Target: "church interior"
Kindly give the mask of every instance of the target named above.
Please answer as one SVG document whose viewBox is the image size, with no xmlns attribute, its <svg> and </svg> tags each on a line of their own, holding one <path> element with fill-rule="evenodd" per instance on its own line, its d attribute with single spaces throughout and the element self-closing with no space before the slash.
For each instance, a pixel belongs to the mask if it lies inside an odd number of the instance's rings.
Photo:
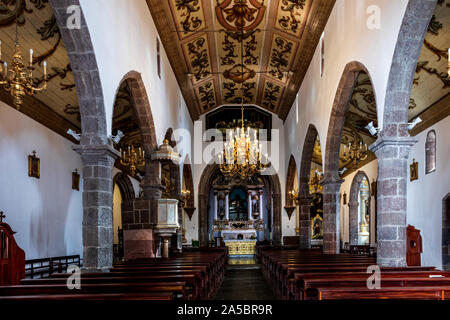
<svg viewBox="0 0 450 320">
<path fill-rule="evenodd" d="M 450 142 L 450 0 L 1 0 L 0 5 L 0 301 L 103 300 L 357 300 L 365 299 L 450 300 Z"/>
</svg>

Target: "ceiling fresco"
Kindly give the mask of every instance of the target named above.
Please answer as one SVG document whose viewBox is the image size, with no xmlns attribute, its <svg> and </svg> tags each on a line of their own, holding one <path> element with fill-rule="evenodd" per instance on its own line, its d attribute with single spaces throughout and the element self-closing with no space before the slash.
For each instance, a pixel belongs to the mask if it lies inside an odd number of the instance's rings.
<svg viewBox="0 0 450 320">
<path fill-rule="evenodd" d="M 440 100 L 448 95 L 450 91 L 450 78 L 448 74 L 448 49 L 450 46 L 450 0 L 438 0 L 434 14 L 428 28 L 424 43 L 417 66 L 411 94 L 409 118 L 411 120 Z"/>
<path fill-rule="evenodd" d="M 320 32 L 321 22 L 324 25 L 334 4 L 333 0 L 322 1 L 302 0 L 167 0 L 168 4 L 167 8 L 160 2 L 148 0 L 149 6 L 160 34 L 168 32 L 175 35 L 171 39 L 175 40 L 182 53 L 181 57 L 169 49 L 175 44 L 161 36 L 172 65 L 180 64 L 178 57 L 185 62 L 185 68 L 173 67 L 179 82 L 188 84 L 180 87 L 194 93 L 194 99 L 185 99 L 192 114 L 201 115 L 223 104 L 256 104 L 274 113 L 280 113 L 288 86 L 294 73 L 294 63 L 306 52 L 300 52 L 303 36 L 308 27 L 307 23 L 315 17 L 310 17 L 310 12 L 314 10 L 314 15 L 322 15 L 314 34 Z M 163 16 L 172 18 L 175 32 L 167 22 L 162 26 Z"/>
<path fill-rule="evenodd" d="M 33 66 L 35 70 L 33 74 L 35 86 L 43 83 L 43 61 L 47 60 L 48 80 L 47 90 L 37 93 L 34 97 L 68 121 L 75 128 L 81 128 L 77 95 L 71 66 L 56 21 L 53 11 L 47 0 L 10 0 L 1 2 L 0 9 L 0 39 L 2 43 L 2 60 L 10 64 L 12 58 L 15 39 L 15 22 L 17 13 L 19 42 L 21 46 L 24 59 L 28 61 L 30 47 L 34 50 Z"/>
</svg>

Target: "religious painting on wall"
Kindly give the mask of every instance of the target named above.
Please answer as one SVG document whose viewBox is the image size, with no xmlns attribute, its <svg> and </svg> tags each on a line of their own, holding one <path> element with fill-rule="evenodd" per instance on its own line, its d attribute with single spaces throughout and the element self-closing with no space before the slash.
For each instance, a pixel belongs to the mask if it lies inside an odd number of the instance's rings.
<svg viewBox="0 0 450 320">
<path fill-rule="evenodd" d="M 415 159 L 413 159 L 413 163 L 410 166 L 410 181 L 418 180 L 418 162 L 415 161 Z"/>
<path fill-rule="evenodd" d="M 323 239 L 323 195 L 320 193 L 313 193 L 312 196 L 311 207 L 310 211 L 311 215 L 311 238 L 314 240 L 319 240 Z"/>
<path fill-rule="evenodd" d="M 74 172 L 72 172 L 72 190 L 76 190 L 79 191 L 79 188 L 80 176 L 77 171 L 77 169 L 76 168 Z"/>
<path fill-rule="evenodd" d="M 229 200 L 230 202 L 229 212 L 229 216 L 230 220 L 235 221 L 248 221 L 248 211 L 247 194 L 245 189 L 241 188 L 234 188 L 230 194 Z"/>
<path fill-rule="evenodd" d="M 28 173 L 29 177 L 33 177 L 39 179 L 40 177 L 40 158 L 36 157 L 36 151 L 33 151 L 33 155 L 29 155 L 28 158 Z"/>
</svg>

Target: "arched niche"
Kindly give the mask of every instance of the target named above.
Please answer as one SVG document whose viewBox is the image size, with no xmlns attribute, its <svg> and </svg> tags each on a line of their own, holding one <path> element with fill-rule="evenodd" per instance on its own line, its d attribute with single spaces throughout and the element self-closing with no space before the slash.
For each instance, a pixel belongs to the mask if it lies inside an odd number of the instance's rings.
<svg viewBox="0 0 450 320">
<path fill-rule="evenodd" d="M 349 205 L 349 231 L 350 245 L 357 245 L 370 244 L 370 233 L 371 201 L 370 182 L 368 177 L 365 172 L 359 171 L 353 179 L 351 186 L 348 207 Z M 367 189 L 367 193 L 366 197 L 362 197 L 362 190 L 366 187 Z M 369 211 L 365 213 L 365 217 L 361 217 L 364 210 Z M 368 241 L 366 244 L 364 240 L 366 236 Z M 366 203 L 362 203 L 362 199 L 368 202 Z M 361 235 L 363 233 L 367 233 L 367 235 Z M 363 226 L 366 222 L 367 226 Z"/>
<path fill-rule="evenodd" d="M 444 197 L 442 205 L 443 209 L 442 218 L 442 264 L 443 270 L 450 271 L 450 193 Z"/>
</svg>

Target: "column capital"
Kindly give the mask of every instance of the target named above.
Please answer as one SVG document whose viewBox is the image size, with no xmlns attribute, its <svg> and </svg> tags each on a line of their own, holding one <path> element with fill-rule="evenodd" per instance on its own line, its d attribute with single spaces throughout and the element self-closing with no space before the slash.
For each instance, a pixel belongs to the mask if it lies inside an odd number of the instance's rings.
<svg viewBox="0 0 450 320">
<path fill-rule="evenodd" d="M 376 154 L 378 159 L 389 158 L 408 158 L 410 148 L 419 141 L 415 138 L 409 137 L 379 137 L 373 144 L 369 146 L 369 150 Z M 404 148 L 406 152 L 399 152 L 397 148 Z"/>
<path fill-rule="evenodd" d="M 106 144 L 90 144 L 86 145 L 80 144 L 81 145 L 76 145 L 72 146 L 72 149 L 78 153 L 83 157 L 97 157 L 108 156 L 114 159 L 114 160 L 120 158 L 120 152 L 116 150 L 113 146 Z"/>
</svg>

